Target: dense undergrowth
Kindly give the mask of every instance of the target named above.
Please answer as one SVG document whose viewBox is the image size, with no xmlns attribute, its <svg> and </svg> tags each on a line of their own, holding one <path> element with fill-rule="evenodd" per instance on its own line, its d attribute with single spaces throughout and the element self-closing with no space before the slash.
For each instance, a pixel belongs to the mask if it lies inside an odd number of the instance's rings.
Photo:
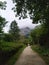
<svg viewBox="0 0 49 65">
<path fill-rule="evenodd" d="M 2 65 L 6 64 L 7 61 L 14 55 L 18 53 L 19 55 L 18 51 L 19 53 L 19 49 L 20 51 L 22 47 L 23 49 L 24 45 L 22 43 L 18 43 L 10 42 L 5 42 L 1 44 L 0 55 L 0 65 Z"/>
<path fill-rule="evenodd" d="M 44 46 L 37 45 L 33 45 L 32 48 L 34 50 L 39 53 L 40 56 L 44 59 L 47 64 L 48 65 L 49 65 L 49 48 L 48 48 Z"/>
</svg>

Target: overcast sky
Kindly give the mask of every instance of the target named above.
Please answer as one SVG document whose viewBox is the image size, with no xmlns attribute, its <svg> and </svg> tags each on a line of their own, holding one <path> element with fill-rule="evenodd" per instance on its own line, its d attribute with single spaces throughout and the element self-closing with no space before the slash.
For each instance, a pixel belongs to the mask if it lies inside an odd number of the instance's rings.
<svg viewBox="0 0 49 65">
<path fill-rule="evenodd" d="M 7 7 L 5 11 L 4 10 L 0 10 L 0 15 L 6 19 L 8 21 L 9 21 L 4 29 L 5 33 L 6 32 L 9 30 L 9 26 L 11 22 L 11 21 L 16 20 L 18 24 L 19 28 L 28 27 L 33 28 L 37 25 L 36 24 L 32 24 L 32 20 L 29 19 L 29 16 L 28 18 L 19 20 L 18 16 L 16 19 L 15 14 L 13 11 L 14 10 L 10 10 L 14 7 L 13 1 L 12 3 L 12 0 L 0 0 L 1 1 L 7 1 Z"/>
</svg>

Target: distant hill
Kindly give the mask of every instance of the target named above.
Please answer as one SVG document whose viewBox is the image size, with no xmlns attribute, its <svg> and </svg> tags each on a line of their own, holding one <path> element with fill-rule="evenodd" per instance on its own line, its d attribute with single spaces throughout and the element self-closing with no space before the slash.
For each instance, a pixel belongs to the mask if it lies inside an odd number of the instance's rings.
<svg viewBox="0 0 49 65">
<path fill-rule="evenodd" d="M 28 27 L 24 27 L 26 28 L 21 28 L 20 31 L 20 35 L 28 36 L 30 33 L 31 29 Z"/>
</svg>

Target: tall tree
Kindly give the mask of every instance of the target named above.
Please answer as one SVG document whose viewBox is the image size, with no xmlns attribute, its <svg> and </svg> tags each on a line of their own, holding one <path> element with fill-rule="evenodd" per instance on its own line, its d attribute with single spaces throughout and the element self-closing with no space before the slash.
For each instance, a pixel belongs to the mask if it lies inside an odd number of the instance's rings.
<svg viewBox="0 0 49 65">
<path fill-rule="evenodd" d="M 0 16 L 0 34 L 2 31 L 3 27 L 4 27 L 6 22 L 5 18 L 4 18 Z M 4 9 L 5 11 L 6 7 L 6 2 L 4 1 L 5 2 L 0 1 L 0 9 Z"/>
<path fill-rule="evenodd" d="M 13 41 L 17 41 L 19 37 L 19 29 L 15 20 L 13 22 L 12 20 L 12 24 L 11 22 L 9 33 L 13 36 Z"/>
<path fill-rule="evenodd" d="M 29 12 L 30 18 L 33 19 L 33 23 L 38 23 L 38 21 L 42 22 L 46 22 L 44 21 L 49 22 L 45 20 L 49 20 L 49 1 L 47 0 L 13 0 L 14 3 L 16 3 L 15 7 L 14 11 L 15 9 L 16 14 L 20 16 L 21 17 L 25 17 L 28 10 Z"/>
<path fill-rule="evenodd" d="M 3 31 L 3 28 L 7 22 L 6 21 L 4 17 L 3 19 L 0 15 L 0 33 L 4 32 Z"/>
<path fill-rule="evenodd" d="M 3 28 L 7 22 L 6 22 L 5 18 L 4 18 L 0 16 L 0 44 L 2 41 L 2 39 L 3 35 L 2 37 L 3 29 Z M 0 9 L 4 9 L 5 11 L 6 7 L 6 2 L 4 2 L 0 1 Z M 1 48 L 1 44 L 0 45 L 0 50 Z"/>
<path fill-rule="evenodd" d="M 3 28 L 7 22 L 6 21 L 4 17 L 3 19 L 0 15 L 0 44 L 2 42 L 3 38 Z"/>
</svg>

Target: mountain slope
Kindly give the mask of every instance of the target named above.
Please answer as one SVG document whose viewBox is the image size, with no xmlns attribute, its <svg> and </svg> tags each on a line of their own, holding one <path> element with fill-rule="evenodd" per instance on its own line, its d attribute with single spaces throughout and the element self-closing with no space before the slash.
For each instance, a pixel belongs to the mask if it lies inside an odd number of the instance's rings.
<svg viewBox="0 0 49 65">
<path fill-rule="evenodd" d="M 24 35 L 25 36 L 30 34 L 31 29 L 28 27 L 24 27 L 26 28 L 21 28 L 20 31 L 20 35 Z"/>
</svg>

